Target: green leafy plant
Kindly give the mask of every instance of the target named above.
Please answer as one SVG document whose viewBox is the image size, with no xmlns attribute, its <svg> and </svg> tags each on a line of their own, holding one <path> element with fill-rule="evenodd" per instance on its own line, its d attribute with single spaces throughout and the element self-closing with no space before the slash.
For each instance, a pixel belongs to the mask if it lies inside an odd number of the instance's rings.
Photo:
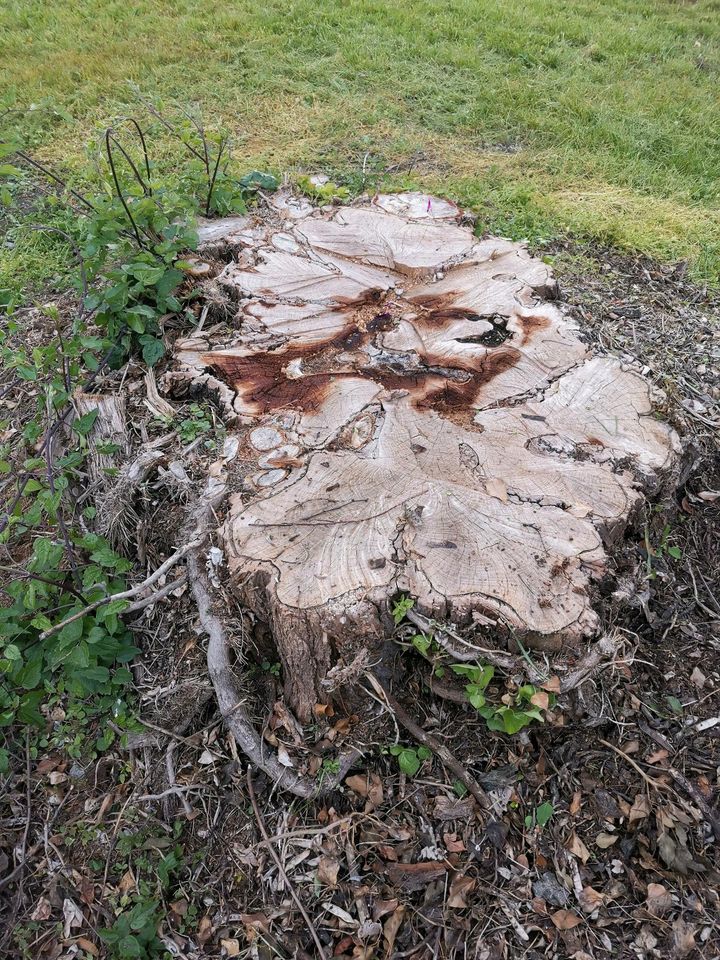
<svg viewBox="0 0 720 960">
<path fill-rule="evenodd" d="M 414 605 L 415 601 L 411 598 L 404 596 L 402 596 L 395 604 L 392 611 L 392 614 L 395 625 L 398 626 L 405 618 L 408 612 Z"/>
<path fill-rule="evenodd" d="M 389 753 L 397 758 L 400 771 L 410 777 L 414 777 L 418 772 L 423 762 L 431 758 L 433 753 L 427 747 L 423 746 L 415 748 L 398 745 L 394 745 L 389 748 Z"/>
<path fill-rule="evenodd" d="M 548 801 L 535 808 L 532 813 L 526 816 L 524 821 L 526 828 L 531 829 L 538 827 L 542 829 L 550 820 L 554 813 L 554 806 Z"/>
<path fill-rule="evenodd" d="M 123 911 L 116 919 L 112 927 L 100 930 L 100 936 L 107 945 L 110 957 L 114 960 L 147 960 L 169 954 L 157 934 L 158 927 L 164 913 L 155 900 L 143 900 L 135 903 L 131 909 Z"/>
<path fill-rule="evenodd" d="M 323 178 L 312 178 L 309 176 L 300 176 L 297 181 L 298 186 L 302 192 L 316 201 L 324 203 L 328 203 L 347 200 L 350 196 L 350 190 L 346 187 L 340 186 L 335 182 L 328 180 L 323 181 Z"/>
</svg>

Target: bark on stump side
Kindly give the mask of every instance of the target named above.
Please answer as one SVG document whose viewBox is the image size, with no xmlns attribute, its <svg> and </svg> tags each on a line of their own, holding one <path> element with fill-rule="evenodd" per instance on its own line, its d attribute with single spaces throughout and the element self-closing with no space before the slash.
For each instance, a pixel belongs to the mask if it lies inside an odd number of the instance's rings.
<svg viewBox="0 0 720 960">
<path fill-rule="evenodd" d="M 286 698 L 302 720 L 310 717 L 314 703 L 328 699 L 321 684 L 329 667 L 385 635 L 390 601 L 401 592 L 413 597 L 421 614 L 462 622 L 480 612 L 531 644 L 553 650 L 595 634 L 599 620 L 591 605 L 591 583 L 606 570 L 607 555 L 643 494 L 671 470 L 679 450 L 677 436 L 653 416 L 647 382 L 612 356 L 594 356 L 557 303 L 551 270 L 521 245 L 497 238 L 478 239 L 449 202 L 419 194 L 379 195 L 370 205 L 320 209 L 281 193 L 266 218 L 233 218 L 226 234 L 237 255 L 215 281 L 239 300 L 236 322 L 177 344 L 172 384 L 215 392 L 238 439 L 229 512 L 220 532 L 234 589 L 242 602 L 270 626 L 283 662 Z M 223 234 L 217 221 L 207 239 L 217 245 Z"/>
</svg>

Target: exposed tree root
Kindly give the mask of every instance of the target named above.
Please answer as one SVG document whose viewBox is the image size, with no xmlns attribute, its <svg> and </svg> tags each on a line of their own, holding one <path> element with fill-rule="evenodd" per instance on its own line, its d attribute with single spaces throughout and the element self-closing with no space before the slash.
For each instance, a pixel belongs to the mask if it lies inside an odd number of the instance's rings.
<svg viewBox="0 0 720 960">
<path fill-rule="evenodd" d="M 213 610 L 213 601 L 203 553 L 209 542 L 208 531 L 212 510 L 211 504 L 205 499 L 197 512 L 198 527 L 197 536 L 198 544 L 188 553 L 187 562 L 189 578 L 201 625 L 208 638 L 207 657 L 208 672 L 215 691 L 221 714 L 239 747 L 251 762 L 274 780 L 280 788 L 303 798 L 317 797 L 334 791 L 361 754 L 352 748 L 338 758 L 338 771 L 334 774 L 325 776 L 321 782 L 308 778 L 281 764 L 274 754 L 268 754 L 259 735 L 243 708 L 244 698 L 234 680 L 228 641 L 223 624 Z"/>
</svg>

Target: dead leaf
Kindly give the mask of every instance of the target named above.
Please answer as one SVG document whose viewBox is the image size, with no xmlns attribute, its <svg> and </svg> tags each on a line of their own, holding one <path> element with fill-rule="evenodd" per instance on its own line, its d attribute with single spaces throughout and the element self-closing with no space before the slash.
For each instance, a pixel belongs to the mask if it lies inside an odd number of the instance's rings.
<svg viewBox="0 0 720 960">
<path fill-rule="evenodd" d="M 573 796 L 569 809 L 570 815 L 575 816 L 580 812 L 582 804 L 582 796 L 581 791 L 576 791 Z"/>
<path fill-rule="evenodd" d="M 472 878 L 461 874 L 456 874 L 451 883 L 449 896 L 447 902 L 448 907 L 454 909 L 463 909 L 467 907 L 467 897 L 474 889 L 476 885 L 476 881 Z"/>
<path fill-rule="evenodd" d="M 82 950 L 94 957 L 99 956 L 99 948 L 91 941 L 84 937 L 78 937 L 75 942 Z"/>
<path fill-rule="evenodd" d="M 673 934 L 672 938 L 673 946 L 673 957 L 679 960 L 689 955 L 695 948 L 695 936 L 693 928 L 683 921 L 681 917 L 679 917 L 673 924 Z"/>
<path fill-rule="evenodd" d="M 505 503 L 508 501 L 507 487 L 505 482 L 499 478 L 490 478 L 485 483 L 485 487 L 487 495 L 496 498 Z"/>
<path fill-rule="evenodd" d="M 603 905 L 605 901 L 605 896 L 590 886 L 584 886 L 578 897 L 578 901 L 581 908 L 585 913 L 592 913 Z"/>
<path fill-rule="evenodd" d="M 549 706 L 549 693 L 542 691 L 537 691 L 530 699 L 530 703 L 542 710 L 547 710 Z"/>
<path fill-rule="evenodd" d="M 360 775 L 354 775 L 346 778 L 345 783 L 351 790 L 368 801 L 366 812 L 369 812 L 383 803 L 384 797 L 382 782 L 379 776 L 375 773 Z"/>
<path fill-rule="evenodd" d="M 316 703 L 314 706 L 314 711 L 317 717 L 326 717 L 330 718 L 334 716 L 334 710 L 332 704 L 328 704 Z"/>
<path fill-rule="evenodd" d="M 245 936 L 249 942 L 253 942 L 259 933 L 268 933 L 270 929 L 270 922 L 267 916 L 261 912 L 249 914 L 241 914 L 240 917 L 245 929 Z"/>
<path fill-rule="evenodd" d="M 317 870 L 317 878 L 320 883 L 326 886 L 334 887 L 337 885 L 337 881 L 340 865 L 336 858 L 321 855 Z"/>
<path fill-rule="evenodd" d="M 123 875 L 118 885 L 118 889 L 122 896 L 134 891 L 136 885 L 136 881 L 132 872 L 128 869 Z"/>
<path fill-rule="evenodd" d="M 379 900 L 374 903 L 372 914 L 374 920 L 378 922 L 382 917 L 394 912 L 397 909 L 399 901 L 396 899 L 392 899 L 388 900 Z"/>
<path fill-rule="evenodd" d="M 394 944 L 405 914 L 405 906 L 401 905 L 388 918 L 383 925 L 383 936 L 385 943 L 387 956 L 391 956 L 393 952 Z"/>
<path fill-rule="evenodd" d="M 602 849 L 606 849 L 615 844 L 619 837 L 605 832 L 601 832 L 596 836 L 595 841 L 596 845 Z"/>
<path fill-rule="evenodd" d="M 52 907 L 50 901 L 44 897 L 40 897 L 31 915 L 31 921 L 45 921 L 49 919 L 52 913 Z"/>
<path fill-rule="evenodd" d="M 561 688 L 561 682 L 559 676 L 551 676 L 548 680 L 541 684 L 542 689 L 552 693 L 559 693 Z"/>
<path fill-rule="evenodd" d="M 697 688 L 701 690 L 705 687 L 707 678 L 698 667 L 695 667 L 692 672 L 690 676 L 690 680 Z"/>
<path fill-rule="evenodd" d="M 654 883 L 648 883 L 646 905 L 649 912 L 658 917 L 663 915 L 672 907 L 672 898 L 670 892 L 662 884 Z"/>
<path fill-rule="evenodd" d="M 457 838 L 457 834 L 453 833 L 448 833 L 443 835 L 443 841 L 449 853 L 458 853 L 466 851 L 466 846 L 463 840 Z"/>
<path fill-rule="evenodd" d="M 293 761 L 290 756 L 286 747 L 282 743 L 278 742 L 277 755 L 278 762 L 285 767 L 292 768 L 295 766 Z"/>
<path fill-rule="evenodd" d="M 669 750 L 662 748 L 651 754 L 647 759 L 647 762 L 650 764 L 658 763 L 664 760 L 669 756 Z"/>
<path fill-rule="evenodd" d="M 590 856 L 590 852 L 582 840 L 577 835 L 574 831 L 573 831 L 565 845 L 566 850 L 576 857 L 581 860 L 583 864 L 589 860 Z"/>
<path fill-rule="evenodd" d="M 628 822 L 632 823 L 639 820 L 642 820 L 649 816 L 650 812 L 650 806 L 648 798 L 645 794 L 638 794 L 635 798 L 629 813 Z"/>
<path fill-rule="evenodd" d="M 445 863 L 434 861 L 417 863 L 394 863 L 387 865 L 386 870 L 390 882 L 406 891 L 410 891 L 423 889 L 430 882 L 444 876 L 448 872 Z"/>
<path fill-rule="evenodd" d="M 63 934 L 66 940 L 70 937 L 73 928 L 82 927 L 84 924 L 84 918 L 82 912 L 75 902 L 69 898 L 65 898 L 63 902 L 63 911 L 64 921 Z"/>
<path fill-rule="evenodd" d="M 571 911 L 562 909 L 551 915 L 552 922 L 557 929 L 563 931 L 571 930 L 582 923 L 582 919 Z"/>
<path fill-rule="evenodd" d="M 442 821 L 451 820 L 468 820 L 474 815 L 475 809 L 475 802 L 471 796 L 462 799 L 452 798 L 444 795 L 440 795 L 435 798 L 433 812 L 434 818 Z"/>
<path fill-rule="evenodd" d="M 212 922 L 207 914 L 200 919 L 197 930 L 197 938 L 200 944 L 204 944 L 209 941 L 212 936 L 213 931 Z"/>
<path fill-rule="evenodd" d="M 240 947 L 239 940 L 235 939 L 221 939 L 220 942 L 221 947 L 225 952 L 228 957 L 237 957 L 240 953 Z"/>
</svg>

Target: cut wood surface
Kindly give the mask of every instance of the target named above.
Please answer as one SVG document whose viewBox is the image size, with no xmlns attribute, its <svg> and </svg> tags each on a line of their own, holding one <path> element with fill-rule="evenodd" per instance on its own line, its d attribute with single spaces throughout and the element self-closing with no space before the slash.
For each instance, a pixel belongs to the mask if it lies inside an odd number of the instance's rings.
<svg viewBox="0 0 720 960">
<path fill-rule="evenodd" d="M 216 280 L 239 301 L 236 322 L 176 343 L 177 371 L 165 381 L 208 390 L 218 399 L 240 440 L 230 508 L 220 533 L 234 587 L 242 602 L 270 625 L 284 663 L 287 696 L 303 719 L 322 696 L 321 680 L 336 658 L 383 636 L 389 605 L 400 592 L 413 597 L 424 616 L 461 621 L 481 612 L 529 643 L 554 650 L 597 632 L 591 585 L 607 568 L 607 551 L 622 533 L 644 490 L 669 474 L 679 449 L 676 435 L 653 415 L 648 383 L 613 357 L 594 355 L 558 304 L 551 269 L 519 244 L 498 238 L 477 239 L 452 203 L 422 194 L 381 195 L 365 206 L 320 209 L 281 193 L 266 217 L 232 219 L 227 229 L 236 256 Z M 215 245 L 223 236 L 219 221 L 206 239 Z"/>
</svg>

